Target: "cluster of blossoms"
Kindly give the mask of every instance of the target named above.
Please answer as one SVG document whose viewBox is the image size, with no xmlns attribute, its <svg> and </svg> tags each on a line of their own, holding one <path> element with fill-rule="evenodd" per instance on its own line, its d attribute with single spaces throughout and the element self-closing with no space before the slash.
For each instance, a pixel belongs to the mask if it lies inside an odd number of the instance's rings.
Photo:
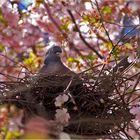
<svg viewBox="0 0 140 140">
<path fill-rule="evenodd" d="M 70 116 L 66 108 L 63 107 L 64 103 L 65 103 L 69 100 L 69 96 L 65 94 L 63 94 L 58 96 L 57 96 L 55 100 L 55 106 L 59 108 L 57 109 L 56 110 L 56 114 L 55 115 L 57 123 L 58 121 L 61 125 L 66 126 L 68 124 L 70 117 Z"/>
</svg>

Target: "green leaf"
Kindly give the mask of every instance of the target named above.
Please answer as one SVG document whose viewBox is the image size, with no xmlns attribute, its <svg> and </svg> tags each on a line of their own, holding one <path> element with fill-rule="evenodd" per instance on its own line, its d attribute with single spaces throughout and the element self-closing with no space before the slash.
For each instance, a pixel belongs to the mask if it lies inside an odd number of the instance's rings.
<svg viewBox="0 0 140 140">
<path fill-rule="evenodd" d="M 91 23 L 97 23 L 97 20 L 94 18 L 92 18 L 91 21 Z"/>
<path fill-rule="evenodd" d="M 102 13 L 104 14 L 108 14 L 112 12 L 112 11 L 111 7 L 110 7 L 106 5 L 102 7 Z"/>
<path fill-rule="evenodd" d="M 36 58 L 35 54 L 31 51 L 30 53 L 29 51 L 29 57 L 24 59 L 24 63 L 29 65 L 33 63 L 35 58 Z"/>
<path fill-rule="evenodd" d="M 6 25 L 7 24 L 6 20 L 5 20 L 1 10 L 0 8 L 0 22 L 5 24 Z"/>
<path fill-rule="evenodd" d="M 82 17 L 84 20 L 88 20 L 89 19 L 89 15 L 87 15 L 83 14 Z"/>
<path fill-rule="evenodd" d="M 125 47 L 128 49 L 132 49 L 132 47 L 131 43 L 125 43 Z"/>
<path fill-rule="evenodd" d="M 88 53 L 90 54 L 83 56 L 86 58 L 90 60 L 92 60 L 96 59 L 96 55 L 92 54 L 94 53 Z"/>
<path fill-rule="evenodd" d="M 105 42 L 103 43 L 104 47 L 108 48 L 110 51 L 112 48 L 112 44 L 109 40 L 108 42 Z"/>
<path fill-rule="evenodd" d="M 4 46 L 1 42 L 0 44 L 0 51 L 1 53 L 4 49 Z"/>
<path fill-rule="evenodd" d="M 14 138 L 16 139 L 17 138 L 22 135 L 20 133 L 19 131 L 9 131 L 6 133 L 5 140 L 10 140 Z"/>
<path fill-rule="evenodd" d="M 65 23 L 60 25 L 60 28 L 66 31 L 69 31 L 68 27 L 70 23 L 70 21 L 69 21 L 65 22 Z"/>
<path fill-rule="evenodd" d="M 21 135 L 20 131 L 12 131 L 12 135 L 15 137 L 17 137 L 21 136 Z"/>
<path fill-rule="evenodd" d="M 114 58 L 117 60 L 119 57 L 119 49 L 117 48 L 115 48 L 112 54 L 113 54 Z"/>
<path fill-rule="evenodd" d="M 6 127 L 2 127 L 0 130 L 1 131 L 5 133 L 6 131 L 7 133 L 7 128 Z"/>
<path fill-rule="evenodd" d="M 77 62 L 77 60 L 73 57 L 68 57 L 67 60 L 69 62 Z"/>
<path fill-rule="evenodd" d="M 82 22 L 97 23 L 97 19 L 92 15 L 87 14 L 89 15 L 87 15 L 83 14 L 82 17 L 83 18 Z"/>
<path fill-rule="evenodd" d="M 6 133 L 5 140 L 10 140 L 12 137 L 12 133 L 13 132 L 9 131 Z"/>
</svg>

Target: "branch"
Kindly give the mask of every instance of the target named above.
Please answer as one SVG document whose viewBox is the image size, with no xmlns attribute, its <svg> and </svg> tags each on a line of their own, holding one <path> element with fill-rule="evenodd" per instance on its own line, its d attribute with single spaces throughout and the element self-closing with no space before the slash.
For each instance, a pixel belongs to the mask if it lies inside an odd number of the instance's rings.
<svg viewBox="0 0 140 140">
<path fill-rule="evenodd" d="M 16 65 L 17 65 L 18 64 L 18 65 L 23 68 L 25 68 L 28 72 L 33 73 L 25 66 L 23 65 L 25 64 L 19 64 L 17 63 L 19 62 L 17 62 L 5 55 L 1 53 L 0 52 L 0 56 L 5 57 L 5 59 L 6 59 L 10 61 Z"/>
<path fill-rule="evenodd" d="M 100 10 L 97 0 L 95 0 L 98 12 L 99 12 L 100 16 L 101 23 L 103 28 L 104 28 L 105 31 L 107 36 L 108 36 L 108 38 L 112 45 L 112 48 L 109 54 L 110 55 L 111 55 L 117 46 L 121 41 L 122 40 L 130 33 L 138 27 L 140 26 L 138 25 L 137 25 L 128 32 L 115 44 L 113 44 L 113 42 L 110 37 L 109 34 L 109 33 L 106 28 L 104 22 L 106 22 L 103 18 L 103 17 Z M 128 25 L 128 27 L 129 27 L 129 26 Z"/>
<path fill-rule="evenodd" d="M 99 12 L 101 22 L 103 29 L 104 29 L 107 36 L 112 45 L 113 48 L 114 46 L 113 41 L 111 39 L 109 35 L 109 33 L 106 28 L 104 24 L 103 16 L 102 15 L 98 4 L 97 0 L 95 0 L 98 12 Z"/>
<path fill-rule="evenodd" d="M 134 92 L 140 81 L 140 75 L 138 75 L 138 77 L 133 87 L 132 92 Z M 130 96 L 128 96 L 127 102 L 129 102 L 131 98 L 133 95 L 134 94 L 130 94 Z"/>
<path fill-rule="evenodd" d="M 103 56 L 102 55 L 98 53 L 98 51 L 93 48 L 85 39 L 82 35 L 82 34 L 76 23 L 75 19 L 71 11 L 72 10 L 67 9 L 67 11 L 69 14 L 74 24 L 76 29 L 78 32 L 81 39 L 87 47 L 91 50 L 101 59 L 103 59 Z"/>
<path fill-rule="evenodd" d="M 137 25 L 133 28 L 123 36 L 122 36 L 120 40 L 117 40 L 119 41 L 115 44 L 110 52 L 111 55 L 115 49 L 120 42 L 128 35 L 130 34 L 128 33 L 130 33 L 138 27 L 140 26 L 138 25 Z M 127 41 L 131 39 L 129 37 L 129 39 Z"/>
<path fill-rule="evenodd" d="M 3 73 L 0 72 L 0 76 L 1 75 L 11 80 L 13 80 L 9 78 L 19 79 L 23 79 L 21 78 L 7 74 Z"/>
<path fill-rule="evenodd" d="M 128 62 L 128 56 L 125 56 L 125 57 L 121 59 L 119 63 L 114 66 L 112 70 L 114 72 L 119 72 L 117 71 L 121 72 L 125 70 L 127 67 L 128 69 L 128 65 L 129 67 L 131 63 Z"/>
</svg>

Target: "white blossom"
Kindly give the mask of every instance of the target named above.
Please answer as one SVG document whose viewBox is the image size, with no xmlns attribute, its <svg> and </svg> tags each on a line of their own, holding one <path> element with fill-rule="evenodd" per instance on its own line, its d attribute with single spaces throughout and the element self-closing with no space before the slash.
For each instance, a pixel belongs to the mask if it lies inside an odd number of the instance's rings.
<svg viewBox="0 0 140 140">
<path fill-rule="evenodd" d="M 67 125 L 68 121 L 69 121 L 70 117 L 69 113 L 68 113 L 66 108 L 61 108 L 63 109 L 57 109 L 56 111 L 55 118 L 56 116 L 56 121 L 62 124 Z"/>
<path fill-rule="evenodd" d="M 64 103 L 68 101 L 69 98 L 68 95 L 64 94 L 62 95 L 60 95 L 56 97 L 55 102 L 55 106 L 57 107 L 61 107 Z"/>
<path fill-rule="evenodd" d="M 8 130 L 9 131 L 18 131 L 19 129 L 18 125 L 15 121 L 11 119 L 10 121 L 9 119 Z"/>
<path fill-rule="evenodd" d="M 0 3 L 0 8 L 5 2 L 6 4 L 7 0 L 1 0 Z"/>
<path fill-rule="evenodd" d="M 59 140 L 71 140 L 70 135 L 64 132 L 61 132 L 59 136 Z"/>
</svg>

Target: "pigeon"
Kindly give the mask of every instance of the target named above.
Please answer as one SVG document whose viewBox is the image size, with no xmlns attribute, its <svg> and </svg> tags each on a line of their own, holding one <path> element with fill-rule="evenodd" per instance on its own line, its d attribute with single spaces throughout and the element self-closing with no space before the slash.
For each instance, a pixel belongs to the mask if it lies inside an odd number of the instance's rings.
<svg viewBox="0 0 140 140">
<path fill-rule="evenodd" d="M 56 110 L 55 103 L 54 105 L 55 99 L 59 94 L 70 94 L 70 96 L 77 96 L 78 92 L 79 94 L 80 87 L 82 87 L 83 83 L 82 79 L 80 78 L 78 74 L 69 69 L 62 61 L 60 55 L 62 52 L 62 48 L 61 50 L 60 46 L 54 45 L 50 47 L 46 53 L 43 66 L 41 68 L 38 72 L 39 77 L 37 78 L 38 80 L 39 86 L 44 88 L 38 93 L 43 96 L 41 97 L 43 104 L 49 114 L 50 114 L 50 111 Z M 49 115 L 52 116 L 54 116 L 53 115 Z M 44 91 L 45 89 L 45 93 Z M 52 114 L 54 114 L 53 112 Z"/>
<path fill-rule="evenodd" d="M 50 47 L 46 53 L 45 57 L 44 64 L 40 70 L 39 69 L 39 74 L 45 74 L 45 76 L 56 75 L 76 75 L 76 74 L 63 64 L 62 59 L 61 61 L 60 54 L 62 53 L 62 49 L 59 46 L 53 45 L 51 48 Z"/>
<path fill-rule="evenodd" d="M 74 108 L 75 104 L 73 101 L 79 102 L 79 97 L 78 93 L 79 95 L 82 87 L 83 89 L 83 82 L 79 75 L 68 68 L 62 61 L 60 55 L 62 53 L 62 49 L 58 46 L 54 45 L 48 49 L 46 53 L 43 66 L 40 69 L 36 75 L 36 76 L 31 78 L 31 85 L 33 82 L 33 85 L 29 92 L 30 92 L 30 94 L 26 94 L 26 99 L 30 100 L 31 101 L 29 102 L 34 101 L 34 105 L 30 107 L 32 111 L 33 109 L 33 113 L 37 114 L 39 116 L 43 116 L 41 117 L 46 118 L 49 120 L 54 120 L 57 107 L 55 105 L 55 99 L 60 95 L 61 95 L 65 94 L 69 96 L 69 100 L 66 102 L 66 106 L 71 110 L 75 113 L 75 110 L 73 111 L 73 106 Z M 28 116 L 32 116 L 32 115 L 27 109 L 26 115 L 28 111 L 28 113 L 27 117 L 25 115 L 25 121 L 30 118 Z"/>
</svg>

